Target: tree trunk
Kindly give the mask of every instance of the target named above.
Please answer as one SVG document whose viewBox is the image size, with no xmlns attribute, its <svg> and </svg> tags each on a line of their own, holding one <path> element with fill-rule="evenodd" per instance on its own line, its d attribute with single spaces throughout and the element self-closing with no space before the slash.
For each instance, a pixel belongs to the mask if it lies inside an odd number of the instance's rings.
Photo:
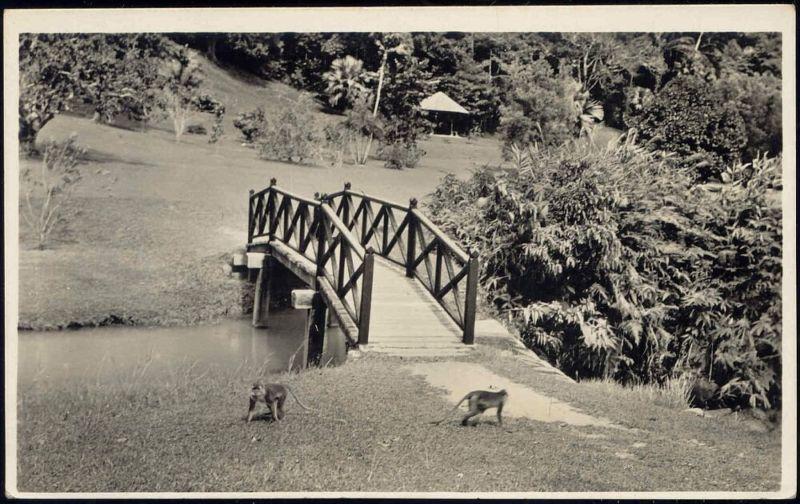
<svg viewBox="0 0 800 504">
<path fill-rule="evenodd" d="M 384 49 L 381 65 L 379 69 L 379 76 L 373 113 L 373 117 L 377 117 L 381 91 L 385 72 L 385 67 L 388 57 L 388 51 Z M 363 165 L 366 164 L 371 148 L 371 144 L 373 140 L 373 133 L 371 132 L 368 140 L 366 149 L 364 153 L 363 160 L 359 164 Z"/>
</svg>

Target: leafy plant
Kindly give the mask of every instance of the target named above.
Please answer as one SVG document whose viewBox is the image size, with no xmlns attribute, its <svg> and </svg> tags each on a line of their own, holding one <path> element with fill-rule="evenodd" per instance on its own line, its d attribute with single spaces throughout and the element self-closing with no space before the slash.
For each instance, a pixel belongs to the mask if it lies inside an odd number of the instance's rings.
<svg viewBox="0 0 800 504">
<path fill-rule="evenodd" d="M 370 75 L 363 67 L 363 61 L 348 55 L 343 58 L 339 58 L 334 60 L 329 71 L 324 73 L 323 76 L 327 85 L 325 91 L 328 96 L 329 102 L 332 106 L 351 104 L 355 99 L 354 95 L 357 93 L 364 93 L 368 91 L 366 86 L 370 79 Z"/>
<path fill-rule="evenodd" d="M 180 141 L 192 112 L 197 111 L 205 99 L 200 87 L 203 79 L 198 60 L 191 55 L 185 48 L 179 47 L 172 51 L 168 64 L 168 79 L 163 89 L 161 98 L 163 108 L 172 120 L 173 124 L 176 142 Z"/>
<path fill-rule="evenodd" d="M 344 124 L 346 129 L 347 141 L 350 145 L 355 164 L 362 165 L 366 163 L 369 155 L 371 143 L 373 138 L 382 138 L 383 134 L 383 122 L 380 116 L 373 115 L 370 105 L 371 99 L 369 95 L 365 94 L 360 94 L 356 99 L 352 108 L 347 112 Z"/>
<path fill-rule="evenodd" d="M 256 144 L 261 158 L 279 160 L 297 163 L 304 163 L 319 157 L 319 147 L 323 141 L 323 134 L 313 111 L 311 98 L 306 95 L 302 95 L 296 100 L 286 100 L 281 103 L 273 116 L 266 116 L 260 134 L 256 139 Z"/>
<path fill-rule="evenodd" d="M 239 114 L 234 121 L 234 125 L 241 133 L 246 144 L 254 144 L 257 139 L 263 135 L 266 122 L 266 115 L 263 107 L 259 107 L 251 112 L 244 112 Z"/>
<path fill-rule="evenodd" d="M 447 177 L 433 195 L 431 211 L 439 224 L 468 247 L 480 251 L 482 282 L 490 303 L 510 316 L 529 345 L 571 376 L 612 378 L 625 383 L 666 383 L 671 379 L 701 377 L 714 385 L 712 403 L 769 407 L 780 397 L 781 232 L 780 211 L 769 195 L 779 188 L 780 159 L 762 158 L 751 165 L 733 165 L 721 189 L 715 192 L 695 185 L 692 173 L 675 165 L 676 158 L 634 148 L 628 138 L 614 147 L 598 152 L 579 153 L 569 149 L 515 148 L 521 170 L 480 170 L 468 182 Z"/>
<path fill-rule="evenodd" d="M 378 152 L 378 157 L 386 162 L 384 167 L 394 169 L 412 168 L 416 166 L 421 158 L 425 155 L 425 151 L 415 144 L 408 144 L 400 142 L 386 144 L 382 144 Z"/>
<path fill-rule="evenodd" d="M 572 96 L 568 84 L 562 79 L 557 77 L 547 62 L 542 60 L 537 60 L 530 65 L 511 68 L 511 74 L 507 77 L 511 91 L 508 103 L 501 108 L 502 117 L 500 127 L 504 143 L 504 153 L 512 144 L 525 145 L 535 142 L 544 145 L 559 145 L 573 136 L 572 130 L 575 119 Z"/>
<path fill-rule="evenodd" d="M 85 150 L 77 145 L 75 135 L 62 142 L 50 141 L 46 143 L 42 160 L 38 167 L 27 167 L 22 170 L 21 175 L 24 199 L 20 214 L 30 229 L 35 233 L 38 249 L 44 249 L 53 231 L 66 222 L 65 206 L 70 199 L 75 188 L 82 179 L 78 165 L 80 160 L 85 154 Z"/>
<path fill-rule="evenodd" d="M 695 166 L 700 179 L 716 178 L 725 165 L 737 161 L 747 141 L 745 124 L 734 103 L 725 100 L 724 96 L 717 88 L 702 80 L 692 76 L 682 76 L 672 80 L 638 111 L 634 111 L 626 119 L 628 125 L 637 129 L 641 138 L 648 141 L 653 148 L 674 152 L 683 157 L 686 163 Z"/>
</svg>

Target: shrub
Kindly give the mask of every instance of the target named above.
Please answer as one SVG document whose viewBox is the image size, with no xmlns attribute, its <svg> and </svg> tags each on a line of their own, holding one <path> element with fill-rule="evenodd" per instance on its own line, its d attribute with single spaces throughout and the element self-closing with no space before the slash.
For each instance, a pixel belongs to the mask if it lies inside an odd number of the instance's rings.
<svg viewBox="0 0 800 504">
<path fill-rule="evenodd" d="M 346 129 L 347 141 L 350 145 L 355 164 L 363 165 L 367 161 L 370 151 L 373 138 L 381 139 L 383 136 L 383 122 L 380 116 L 374 116 L 370 108 L 371 98 L 368 94 L 361 94 L 356 97 L 352 108 L 347 113 L 344 125 Z"/>
<path fill-rule="evenodd" d="M 767 153 L 773 157 L 782 151 L 781 79 L 770 75 L 756 75 L 750 76 L 734 74 L 719 81 L 718 85 L 725 99 L 734 103 L 743 120 L 746 132 L 747 141 L 742 150 L 744 160 L 749 161 L 755 159 L 759 153 Z"/>
<path fill-rule="evenodd" d="M 271 117 L 267 117 L 262 134 L 258 137 L 257 142 L 260 157 L 264 159 L 279 160 L 297 163 L 304 163 L 318 157 L 319 147 L 323 141 L 322 131 L 313 112 L 310 98 L 303 94 L 298 100 L 292 101 L 287 100 L 278 106 L 275 114 Z"/>
<path fill-rule="evenodd" d="M 379 159 L 384 160 L 386 168 L 396 169 L 409 168 L 415 167 L 419 161 L 426 153 L 426 152 L 415 144 L 408 144 L 401 142 L 397 142 L 389 144 L 382 144 L 379 150 L 378 155 Z"/>
<path fill-rule="evenodd" d="M 348 138 L 347 128 L 342 124 L 328 124 L 323 128 L 324 144 L 321 154 L 321 158 L 331 167 L 342 167 L 347 150 Z"/>
<path fill-rule="evenodd" d="M 234 121 L 234 127 L 240 131 L 243 137 L 244 142 L 248 144 L 254 144 L 257 139 L 263 134 L 266 123 L 266 115 L 263 107 L 259 107 L 251 112 L 240 113 Z"/>
<path fill-rule="evenodd" d="M 693 76 L 681 76 L 672 80 L 638 111 L 634 110 L 625 118 L 628 126 L 636 128 L 642 139 L 647 140 L 652 147 L 676 153 L 684 158 L 687 163 L 697 167 L 698 175 L 702 180 L 718 177 L 725 165 L 737 161 L 747 141 L 745 124 L 734 103 L 726 100 L 724 95 L 713 85 Z"/>
<path fill-rule="evenodd" d="M 712 403 L 773 407 L 780 396 L 781 236 L 780 208 L 770 204 L 769 192 L 779 187 L 780 160 L 761 158 L 757 163 L 732 167 L 721 190 L 714 193 L 695 185 L 692 173 L 650 153 L 625 144 L 602 152 L 578 153 L 565 149 L 527 149 L 526 170 L 494 171 L 481 169 L 467 182 L 447 177 L 432 197 L 431 213 L 442 228 L 481 254 L 481 281 L 491 304 L 512 318 L 527 344 L 570 375 L 580 378 L 596 377 L 613 378 L 624 383 L 665 383 L 674 378 L 706 377 L 716 388 Z"/>
<path fill-rule="evenodd" d="M 207 131 L 205 126 L 201 124 L 190 124 L 185 128 L 186 134 L 206 135 Z"/>
<path fill-rule="evenodd" d="M 573 127 L 575 120 L 572 96 L 566 81 L 557 77 L 548 63 L 543 60 L 539 60 L 514 71 L 507 78 L 510 90 L 508 103 L 501 107 L 500 129 L 504 143 L 504 154 L 512 144 L 525 145 L 535 142 L 546 145 L 559 145 L 573 136 Z"/>
<path fill-rule="evenodd" d="M 66 222 L 65 204 L 70 200 L 74 189 L 81 179 L 78 163 L 86 151 L 77 145 L 75 135 L 62 142 L 51 141 L 45 144 L 43 159 L 38 169 L 27 167 L 21 171 L 22 185 L 24 199 L 20 214 L 27 225 L 36 235 L 38 248 L 44 249 L 52 232 Z"/>
</svg>

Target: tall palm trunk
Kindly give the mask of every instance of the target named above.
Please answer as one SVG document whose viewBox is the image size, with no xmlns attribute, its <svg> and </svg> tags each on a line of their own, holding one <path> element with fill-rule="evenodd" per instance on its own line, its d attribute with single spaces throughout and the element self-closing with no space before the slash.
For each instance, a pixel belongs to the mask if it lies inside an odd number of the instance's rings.
<svg viewBox="0 0 800 504">
<path fill-rule="evenodd" d="M 377 117 L 378 110 L 381 93 L 385 72 L 385 68 L 388 57 L 388 50 L 384 49 L 380 68 L 379 69 L 379 75 L 376 93 L 376 97 L 373 112 L 373 117 Z M 371 131 L 370 133 L 364 157 L 360 164 L 366 164 L 370 152 L 373 139 L 373 134 Z"/>
</svg>

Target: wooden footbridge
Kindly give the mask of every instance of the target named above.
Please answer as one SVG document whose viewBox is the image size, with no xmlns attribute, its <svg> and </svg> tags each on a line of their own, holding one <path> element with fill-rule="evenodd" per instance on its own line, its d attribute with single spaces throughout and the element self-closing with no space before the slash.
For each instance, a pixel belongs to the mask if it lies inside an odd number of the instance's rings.
<svg viewBox="0 0 800 504">
<path fill-rule="evenodd" d="M 263 254 L 263 262 L 258 275 L 253 319 L 256 326 L 266 322 L 274 267 L 284 266 L 315 292 L 309 314 L 309 357 L 320 351 L 326 327 L 337 324 L 351 343 L 365 349 L 407 356 L 453 355 L 469 351 L 474 338 L 478 265 L 477 257 L 465 252 L 417 209 L 416 199 L 404 206 L 353 191 L 349 183 L 339 192 L 308 199 L 279 188 L 273 178 L 268 187 L 258 192 L 250 191 L 247 253 Z"/>
</svg>

